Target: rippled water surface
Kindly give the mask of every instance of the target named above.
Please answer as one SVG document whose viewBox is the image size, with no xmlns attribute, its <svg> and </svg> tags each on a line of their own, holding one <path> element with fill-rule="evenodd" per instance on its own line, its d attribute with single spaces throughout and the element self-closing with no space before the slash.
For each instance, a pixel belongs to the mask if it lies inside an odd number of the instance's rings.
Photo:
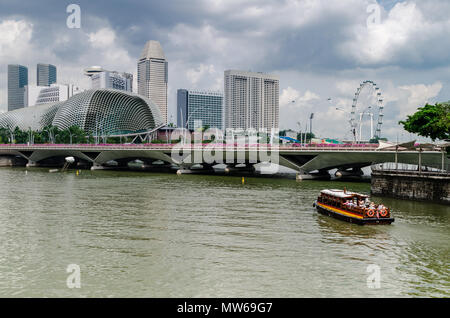
<svg viewBox="0 0 450 318">
<path fill-rule="evenodd" d="M 233 177 L 100 171 L 84 171 L 78 176 L 72 171 L 65 173 L 48 173 L 48 169 L 18 169 L 0 168 L 0 297 L 60 296 L 91 297 L 365 297 L 450 296 L 449 240 L 450 236 L 450 207 L 446 206 L 381 198 L 373 199 L 393 208 L 396 222 L 389 226 L 359 226 L 319 215 L 311 205 L 322 188 L 340 188 L 369 193 L 371 184 L 309 181 L 298 182 L 286 179 L 248 178 L 243 186 L 240 177 Z M 81 269 L 81 289 L 69 289 L 66 285 L 68 264 L 78 264 Z M 367 288 L 367 267 L 372 263 L 381 268 L 381 288 L 373 289 Z"/>
</svg>

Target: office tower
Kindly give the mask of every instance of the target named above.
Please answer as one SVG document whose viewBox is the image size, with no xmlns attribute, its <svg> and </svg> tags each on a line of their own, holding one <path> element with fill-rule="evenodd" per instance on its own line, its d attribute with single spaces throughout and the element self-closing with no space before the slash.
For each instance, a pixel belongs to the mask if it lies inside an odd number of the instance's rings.
<svg viewBox="0 0 450 318">
<path fill-rule="evenodd" d="M 165 121 L 167 124 L 167 94 L 168 72 L 168 65 L 162 48 L 159 42 L 151 40 L 147 42 L 137 63 L 137 76 L 138 94 L 146 97 L 153 101 L 158 106 Z"/>
<path fill-rule="evenodd" d="M 240 129 L 248 129 L 253 128 L 258 130 L 263 129 L 279 128 L 279 77 L 270 74 L 249 72 L 233 70 L 228 70 L 224 72 L 225 118 L 225 128 Z"/>
<path fill-rule="evenodd" d="M 20 65 L 8 65 L 8 112 L 13 110 L 25 107 L 24 98 L 25 86 L 28 85 L 28 71 L 27 67 Z"/>
<path fill-rule="evenodd" d="M 57 82 L 57 71 L 55 66 L 50 64 L 43 64 L 39 63 L 38 65 L 37 63 L 37 86 L 49 86 L 52 84 Z"/>
<path fill-rule="evenodd" d="M 120 90 L 128 91 L 132 92 L 132 87 L 133 75 L 128 73 L 120 73 L 113 71 L 103 71 L 98 73 L 90 75 L 92 82 L 92 89 L 101 89 L 108 88 Z"/>
<path fill-rule="evenodd" d="M 211 128 L 223 129 L 223 94 L 219 92 L 204 91 L 180 89 L 177 92 L 177 126 L 190 129 L 190 130 L 194 129 L 194 122 L 201 119 L 203 127 L 207 126 Z"/>
<path fill-rule="evenodd" d="M 79 87 L 72 84 L 51 84 L 49 87 L 41 86 L 29 85 L 25 86 L 25 106 L 31 106 L 49 103 L 65 101 L 74 95 L 79 93 L 83 91 Z"/>
</svg>

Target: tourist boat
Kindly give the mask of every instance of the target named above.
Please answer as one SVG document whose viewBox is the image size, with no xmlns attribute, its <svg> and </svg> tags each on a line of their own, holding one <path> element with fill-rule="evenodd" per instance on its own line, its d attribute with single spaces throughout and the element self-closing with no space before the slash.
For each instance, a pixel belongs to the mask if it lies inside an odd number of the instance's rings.
<svg viewBox="0 0 450 318">
<path fill-rule="evenodd" d="M 319 213 L 350 222 L 362 225 L 367 224 L 391 224 L 395 219 L 391 217 L 391 213 L 390 209 L 380 204 L 377 205 L 369 201 L 369 196 L 344 190 L 326 189 L 327 190 L 322 190 L 318 198 L 313 204 L 317 209 Z"/>
</svg>

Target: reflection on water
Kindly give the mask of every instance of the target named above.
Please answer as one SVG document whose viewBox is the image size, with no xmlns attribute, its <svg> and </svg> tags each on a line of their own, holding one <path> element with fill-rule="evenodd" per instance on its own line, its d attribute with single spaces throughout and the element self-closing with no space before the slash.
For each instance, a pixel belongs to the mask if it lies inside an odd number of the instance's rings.
<svg viewBox="0 0 450 318">
<path fill-rule="evenodd" d="M 321 182 L 255 178 L 247 178 L 244 186 L 239 177 L 205 176 L 95 171 L 84 171 L 77 177 L 74 172 L 51 174 L 44 169 L 0 169 L 0 296 L 151 297 L 275 297 L 334 296 L 338 297 L 449 296 L 450 280 L 448 258 L 449 252 L 450 208 L 446 206 L 381 198 L 373 199 L 393 208 L 396 221 L 390 226 L 359 226 L 320 215 L 311 206 L 321 188 L 346 188 L 368 194 L 371 184 L 363 183 Z M 69 289 L 66 285 L 66 266 L 77 263 L 81 269 L 81 289 Z M 381 289 L 368 289 L 366 267 L 376 263 L 381 269 Z"/>
</svg>

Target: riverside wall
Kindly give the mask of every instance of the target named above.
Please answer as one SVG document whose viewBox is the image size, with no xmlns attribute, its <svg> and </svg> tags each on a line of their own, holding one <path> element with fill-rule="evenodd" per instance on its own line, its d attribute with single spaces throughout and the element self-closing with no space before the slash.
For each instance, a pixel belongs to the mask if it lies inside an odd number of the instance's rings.
<svg viewBox="0 0 450 318">
<path fill-rule="evenodd" d="M 371 184 L 371 194 L 378 196 L 382 196 L 421 201 L 426 201 L 446 204 L 450 206 L 450 174 L 428 173 L 422 173 L 407 171 L 372 171 Z"/>
</svg>

